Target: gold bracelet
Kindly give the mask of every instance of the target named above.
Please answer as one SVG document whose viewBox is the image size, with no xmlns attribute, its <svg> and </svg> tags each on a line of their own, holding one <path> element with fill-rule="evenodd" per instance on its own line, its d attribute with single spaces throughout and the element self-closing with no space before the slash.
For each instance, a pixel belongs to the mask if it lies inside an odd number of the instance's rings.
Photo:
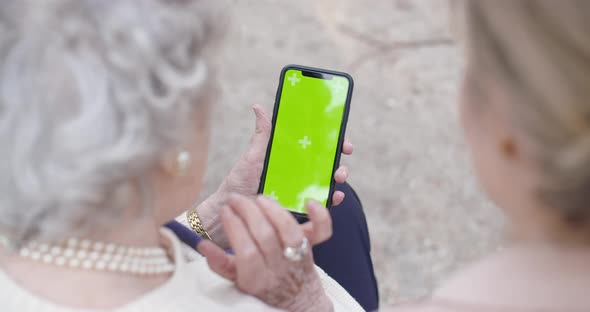
<svg viewBox="0 0 590 312">
<path fill-rule="evenodd" d="M 192 230 L 196 232 L 197 234 L 203 238 L 210 240 L 212 240 L 211 236 L 209 234 L 204 227 L 202 222 L 198 216 L 196 210 L 197 209 L 192 209 L 188 211 L 187 210 L 186 216 L 189 224 Z"/>
</svg>

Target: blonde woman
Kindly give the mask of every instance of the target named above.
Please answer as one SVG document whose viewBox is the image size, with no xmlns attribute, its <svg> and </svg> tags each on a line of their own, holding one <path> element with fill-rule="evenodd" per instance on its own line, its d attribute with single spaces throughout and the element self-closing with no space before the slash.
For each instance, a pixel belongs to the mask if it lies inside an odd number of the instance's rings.
<svg viewBox="0 0 590 312">
<path fill-rule="evenodd" d="M 309 203 L 311 222 L 301 226 L 282 208 L 260 197 L 255 205 L 243 196 L 218 193 L 204 203 L 202 215 L 189 214 L 193 227 L 207 236 L 212 235 L 224 248 L 230 241 L 236 253 L 228 283 L 209 269 L 206 260 L 181 244 L 177 237 L 160 226 L 190 207 L 198 195 L 205 164 L 212 77 L 209 70 L 212 30 L 218 21 L 217 1 L 124 0 L 120 1 L 78 0 L 7 0 L 0 3 L 0 142 L 2 149 L 0 168 L 0 231 L 3 245 L 0 249 L 0 299 L 2 311 L 94 311 L 98 310 L 133 311 L 273 311 L 277 309 L 292 311 L 360 311 L 360 307 L 340 286 L 313 265 L 310 247 L 331 237 L 331 227 L 329 213 L 317 203 Z M 241 218 L 246 208 L 259 212 L 255 238 L 264 238 L 266 245 L 256 245 L 246 239 Z M 242 175 L 228 177 L 238 193 Z M 230 204 L 224 215 L 219 212 L 222 201 Z M 216 255 L 209 244 L 203 248 L 211 257 Z M 340 171 L 342 181 L 347 173 Z"/>
<path fill-rule="evenodd" d="M 508 217 L 511 240 L 503 250 L 459 273 L 423 302 L 393 309 L 399 311 L 455 312 L 472 311 L 489 312 L 590 311 L 590 179 L 590 1 L 578 0 L 514 0 L 510 1 L 476 0 L 464 2 L 467 25 L 467 48 L 468 64 L 460 107 L 467 140 L 471 148 L 476 170 L 484 190 Z"/>
</svg>

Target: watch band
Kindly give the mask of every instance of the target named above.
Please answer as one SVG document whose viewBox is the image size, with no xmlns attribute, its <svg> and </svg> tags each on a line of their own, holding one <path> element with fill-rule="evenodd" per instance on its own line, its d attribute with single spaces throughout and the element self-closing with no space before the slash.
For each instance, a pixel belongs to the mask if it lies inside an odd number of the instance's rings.
<svg viewBox="0 0 590 312">
<path fill-rule="evenodd" d="M 212 240 L 211 236 L 209 234 L 204 227 L 202 222 L 198 216 L 196 210 L 197 209 L 190 209 L 186 214 L 187 219 L 188 223 L 192 230 L 196 232 L 197 234 L 203 238 L 210 240 Z"/>
</svg>

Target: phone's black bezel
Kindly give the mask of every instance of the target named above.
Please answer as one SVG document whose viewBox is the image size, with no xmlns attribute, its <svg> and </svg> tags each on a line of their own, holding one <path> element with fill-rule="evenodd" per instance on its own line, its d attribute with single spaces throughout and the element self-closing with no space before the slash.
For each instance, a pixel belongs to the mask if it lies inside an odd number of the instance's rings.
<svg viewBox="0 0 590 312">
<path fill-rule="evenodd" d="M 332 204 L 332 199 L 335 188 L 335 184 L 334 175 L 339 166 L 346 129 L 352 96 L 354 84 L 353 78 L 348 73 L 304 66 L 291 64 L 284 67 L 280 74 L 279 83 L 276 94 L 272 120 L 272 129 L 266 152 L 265 160 L 261 176 L 258 192 L 260 195 L 264 188 L 267 171 L 270 152 L 272 148 L 272 144 L 281 95 L 285 78 L 286 72 L 291 69 L 303 71 L 311 73 L 316 73 L 322 75 L 329 75 L 342 77 L 346 78 L 349 82 L 343 115 L 342 118 L 336 153 L 334 157 L 334 165 L 332 171 L 330 188 L 326 205 L 326 208 L 331 208 Z M 295 212 L 288 210 L 292 213 L 298 216 L 306 217 L 308 215 Z"/>
</svg>

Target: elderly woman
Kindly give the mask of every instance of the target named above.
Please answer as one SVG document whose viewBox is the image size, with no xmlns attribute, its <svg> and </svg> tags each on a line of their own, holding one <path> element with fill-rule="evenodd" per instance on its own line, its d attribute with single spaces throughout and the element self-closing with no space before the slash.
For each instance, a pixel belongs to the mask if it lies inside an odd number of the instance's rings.
<svg viewBox="0 0 590 312">
<path fill-rule="evenodd" d="M 213 267 L 235 283 L 228 283 L 209 269 L 206 260 L 182 245 L 176 236 L 160 226 L 192 205 L 201 186 L 207 152 L 208 116 L 212 78 L 209 73 L 211 26 L 218 17 L 212 1 L 182 1 L 11 0 L 0 3 L 0 140 L 4 156 L 0 166 L 0 232 L 4 246 L 0 253 L 0 299 L 3 311 L 81 311 L 110 309 L 120 311 L 271 311 L 277 308 L 292 311 L 361 310 L 357 303 L 336 283 L 314 266 L 309 246 L 325 241 L 331 234 L 330 216 L 318 203 L 309 202 L 310 222 L 301 226 L 283 209 L 267 199 L 259 198 L 255 204 L 240 195 L 208 200 L 203 205 L 228 201 L 224 215 L 204 208 L 201 218 L 193 210 L 189 213 L 191 224 L 206 236 L 213 235 L 222 247 L 231 242 L 236 256 L 223 263 L 225 253 L 217 254 L 217 245 L 203 245 Z M 233 172 L 225 187 L 237 191 L 252 174 Z M 206 230 L 203 223 L 220 225 Z M 342 181 L 347 172 L 337 173 Z"/>
</svg>

